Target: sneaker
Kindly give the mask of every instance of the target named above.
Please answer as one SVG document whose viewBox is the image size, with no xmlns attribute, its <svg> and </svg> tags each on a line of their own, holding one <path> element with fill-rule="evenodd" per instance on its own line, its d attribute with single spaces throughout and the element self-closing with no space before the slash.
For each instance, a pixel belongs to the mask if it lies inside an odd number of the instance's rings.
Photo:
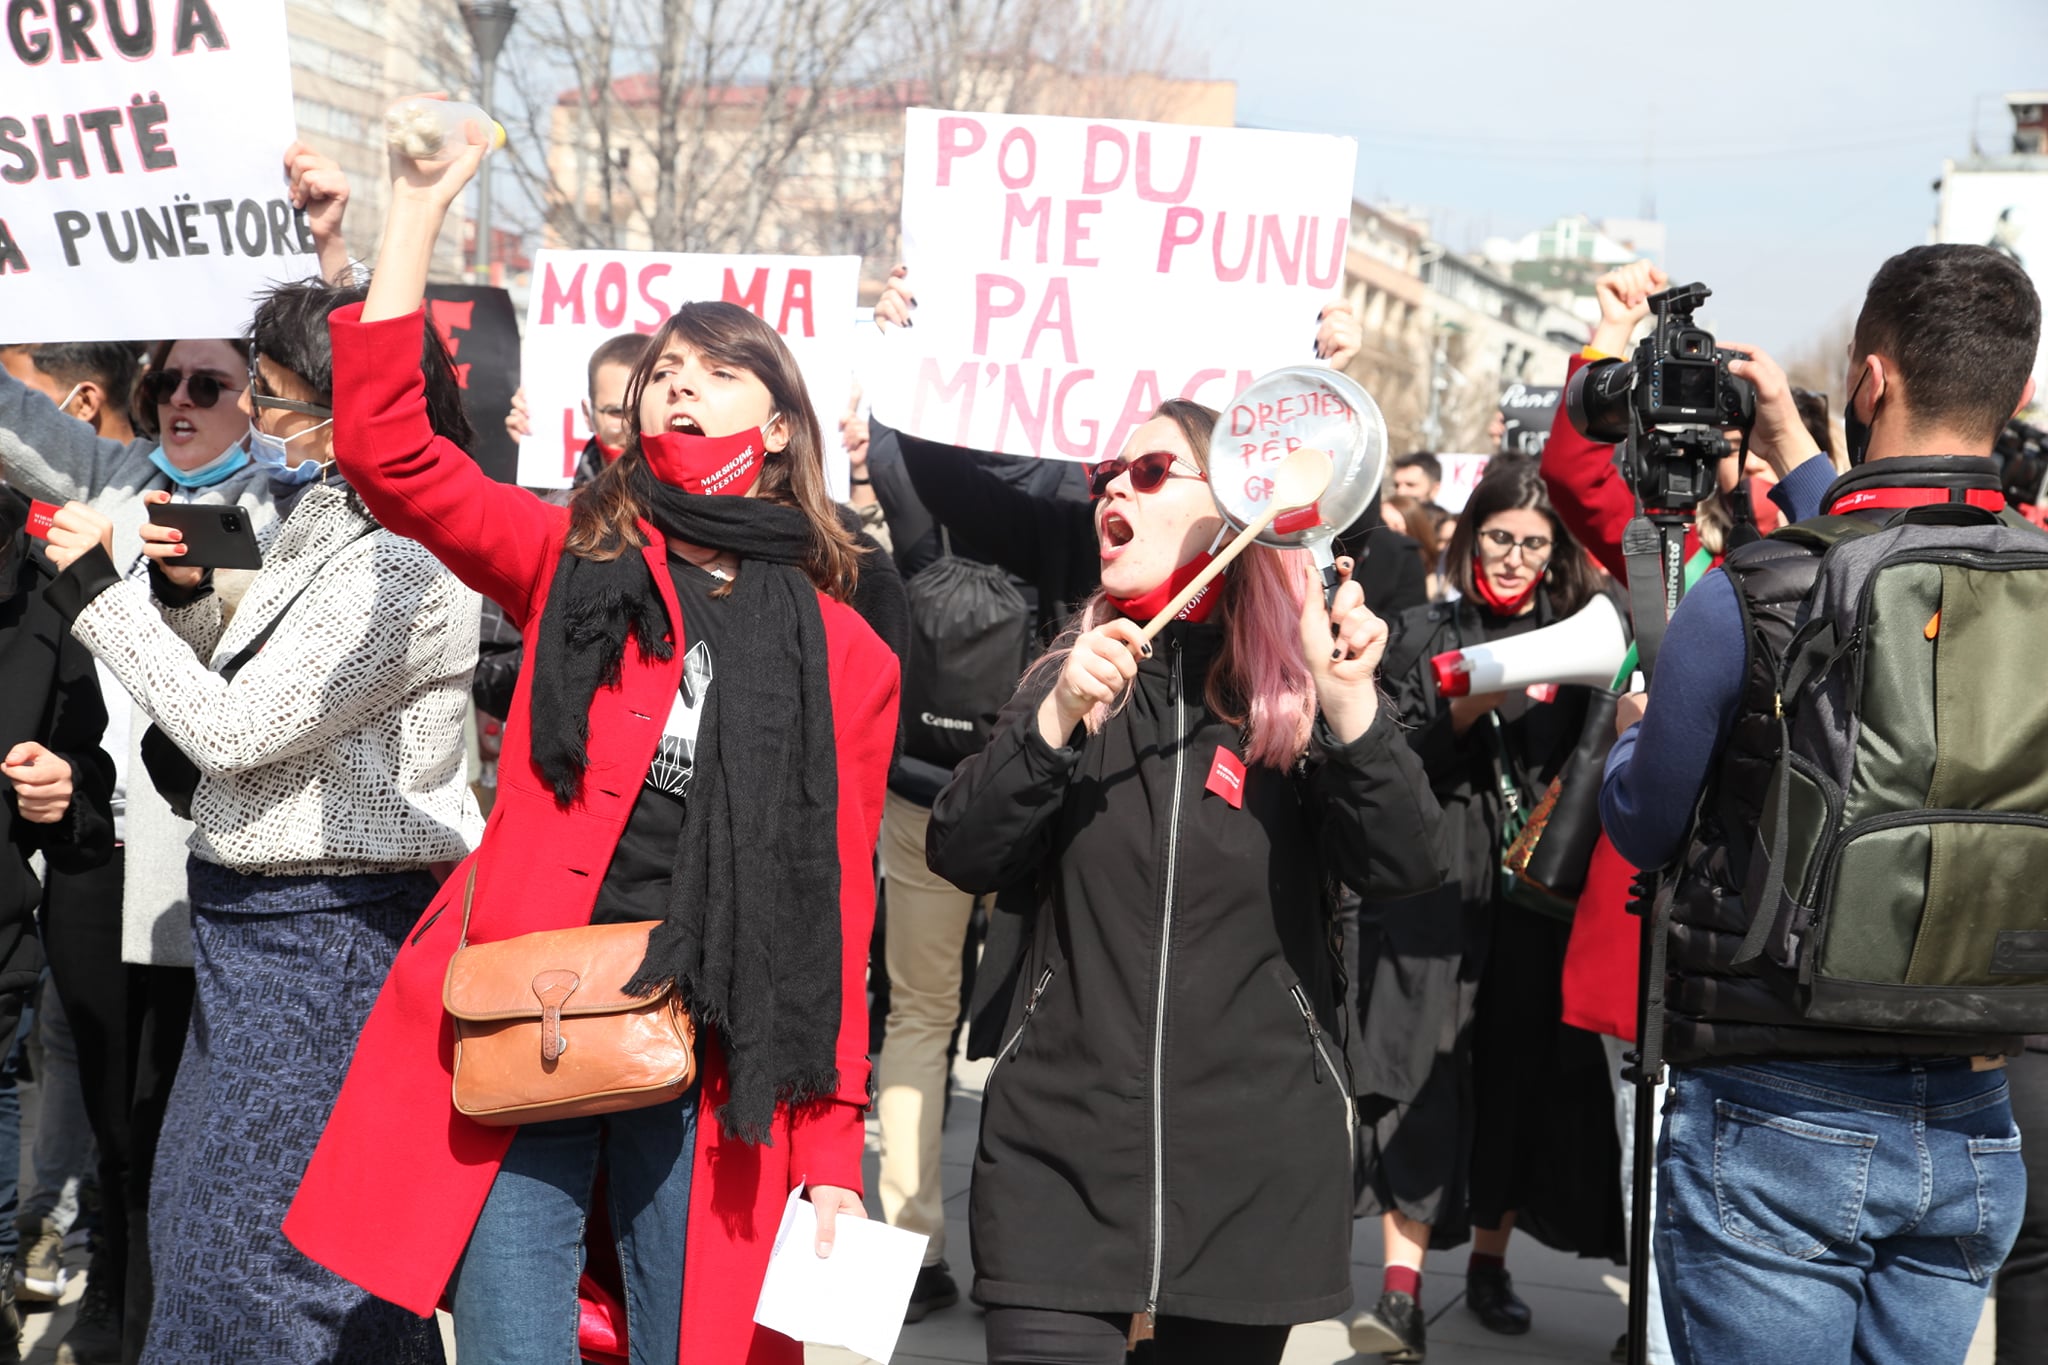
<svg viewBox="0 0 2048 1365">
<path fill-rule="evenodd" d="M 1513 1291 L 1511 1274 L 1504 1268 L 1490 1266 L 1468 1270 L 1466 1281 L 1466 1305 L 1487 1330 L 1504 1335 L 1519 1335 L 1528 1332 L 1532 1319 L 1531 1309 Z"/>
<path fill-rule="evenodd" d="M 85 1286 L 73 1324 L 57 1347 L 54 1359 L 57 1365 L 120 1365 L 123 1359 L 121 1318 L 117 1295 L 109 1277 L 88 1271 Z"/>
<path fill-rule="evenodd" d="M 942 1261 L 937 1264 L 923 1267 L 919 1271 L 905 1315 L 905 1323 L 918 1323 L 931 1313 L 956 1305 L 959 1301 L 959 1291 L 947 1264 Z"/>
<path fill-rule="evenodd" d="M 1349 1338 L 1352 1349 L 1362 1355 L 1378 1355 L 1391 1365 L 1419 1365 L 1426 1357 L 1426 1333 L 1425 1320 L 1418 1300 L 1405 1292 L 1385 1291 L 1371 1312 L 1362 1314 L 1350 1323 Z"/>
<path fill-rule="evenodd" d="M 44 1216 L 33 1230 L 33 1236 L 24 1236 L 21 1260 L 12 1278 L 15 1299 L 25 1303 L 53 1303 L 60 1299 L 68 1282 L 69 1274 L 63 1263 L 64 1239 L 53 1219 Z"/>
</svg>

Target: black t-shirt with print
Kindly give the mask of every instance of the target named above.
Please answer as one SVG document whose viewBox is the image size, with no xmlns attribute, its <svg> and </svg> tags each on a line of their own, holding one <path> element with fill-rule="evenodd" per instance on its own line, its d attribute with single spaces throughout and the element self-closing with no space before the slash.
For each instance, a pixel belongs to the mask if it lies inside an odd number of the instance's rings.
<svg viewBox="0 0 2048 1365">
<path fill-rule="evenodd" d="M 687 808 L 687 794 L 704 707 L 724 633 L 732 628 L 730 599 L 712 596 L 723 580 L 672 555 L 668 562 L 682 614 L 686 649 L 683 678 L 655 755 L 599 891 L 592 917 L 594 925 L 665 919 L 676 850 Z"/>
</svg>

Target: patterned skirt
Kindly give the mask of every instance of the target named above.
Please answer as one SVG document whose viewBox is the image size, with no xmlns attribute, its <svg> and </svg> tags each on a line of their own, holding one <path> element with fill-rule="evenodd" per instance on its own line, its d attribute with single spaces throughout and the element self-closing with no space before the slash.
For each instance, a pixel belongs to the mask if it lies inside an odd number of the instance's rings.
<svg viewBox="0 0 2048 1365">
<path fill-rule="evenodd" d="M 444 1356 L 437 1324 L 372 1296 L 310 1260 L 285 1240 L 280 1226 L 341 1085 L 354 1045 L 401 944 L 436 889 L 425 873 L 322 877 L 245 877 L 195 859 L 191 866 L 196 988 L 193 1016 L 158 1147 L 151 1195 L 150 1252 L 156 1290 L 144 1357 L 155 1365 L 336 1361 L 337 1365 L 441 1365 Z"/>
</svg>

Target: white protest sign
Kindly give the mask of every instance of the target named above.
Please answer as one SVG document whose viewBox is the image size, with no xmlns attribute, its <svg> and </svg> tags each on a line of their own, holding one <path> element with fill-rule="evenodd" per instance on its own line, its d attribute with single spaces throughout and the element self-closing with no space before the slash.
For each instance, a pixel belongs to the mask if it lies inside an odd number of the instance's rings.
<svg viewBox="0 0 2048 1365">
<path fill-rule="evenodd" d="M 310 232 L 288 202 L 281 160 L 296 131 L 283 4 L 269 0 L 8 0 L 0 46 L 0 343 L 236 336 L 246 330 L 254 296 L 272 284 L 312 273 L 317 266 Z"/>
<path fill-rule="evenodd" d="M 834 497 L 844 500 L 848 491 L 846 463 L 837 428 L 852 389 L 853 316 L 858 296 L 860 258 L 698 254 L 599 250 L 541 250 L 536 256 L 521 348 L 521 374 L 532 430 L 519 449 L 518 483 L 535 488 L 567 487 L 591 432 L 582 413 L 588 396 L 588 357 L 607 339 L 629 331 L 651 336 L 684 302 L 721 301 L 736 303 L 763 318 L 783 337 L 802 373 L 821 428 L 828 483 Z"/>
<path fill-rule="evenodd" d="M 1446 510 L 1455 513 L 1462 512 L 1471 494 L 1481 479 L 1492 457 L 1486 454 L 1460 453 L 1440 453 L 1437 458 L 1442 471 L 1442 478 L 1436 500 L 1437 504 Z"/>
<path fill-rule="evenodd" d="M 1128 433 L 1166 399 L 1187 396 L 1219 409 L 1261 373 L 1312 360 L 1318 313 L 1342 288 L 1356 145 L 1334 136 L 1042 116 L 1007 116 L 914 109 L 907 112 L 903 222 L 904 254 L 919 304 L 912 329 L 894 329 L 867 383 L 876 415 L 891 426 L 932 440 L 1011 454 L 1089 460 L 1114 456 Z"/>
</svg>

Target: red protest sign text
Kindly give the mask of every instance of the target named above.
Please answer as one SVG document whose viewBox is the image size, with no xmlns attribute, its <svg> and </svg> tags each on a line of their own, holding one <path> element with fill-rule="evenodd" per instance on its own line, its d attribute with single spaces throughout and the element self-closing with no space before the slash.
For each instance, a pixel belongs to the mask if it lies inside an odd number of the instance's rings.
<svg viewBox="0 0 2048 1365">
<path fill-rule="evenodd" d="M 1219 796 L 1234 809 L 1242 809 L 1245 777 L 1245 768 L 1242 760 L 1226 747 L 1218 746 L 1205 786 L 1206 790 Z"/>
</svg>

